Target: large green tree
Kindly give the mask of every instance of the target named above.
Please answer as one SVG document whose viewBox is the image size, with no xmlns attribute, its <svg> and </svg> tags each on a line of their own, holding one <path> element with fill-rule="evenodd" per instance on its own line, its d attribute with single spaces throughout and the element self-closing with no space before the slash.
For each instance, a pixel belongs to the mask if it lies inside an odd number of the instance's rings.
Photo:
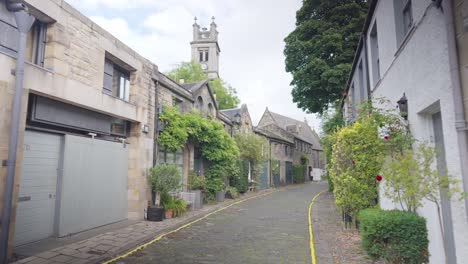
<svg viewBox="0 0 468 264">
<path fill-rule="evenodd" d="M 293 77 L 291 84 L 293 88 L 292 92 L 293 100 L 301 109 L 315 113 L 322 113 L 331 105 L 339 99 L 348 77 L 365 18 L 367 7 L 367 1 L 363 0 L 303 0 L 303 6 L 296 12 L 296 28 L 285 39 L 286 71 L 292 73 Z"/>
<path fill-rule="evenodd" d="M 209 84 L 213 92 L 216 96 L 219 110 L 226 109 L 235 108 L 240 103 L 240 99 L 237 96 L 237 90 L 230 85 L 219 78 L 214 79 L 210 80 Z M 170 78 L 176 81 L 180 81 L 182 79 L 187 83 L 197 82 L 208 79 L 207 75 L 202 69 L 200 64 L 193 61 L 191 62 L 183 62 L 177 67 L 170 71 L 167 75 Z"/>
</svg>

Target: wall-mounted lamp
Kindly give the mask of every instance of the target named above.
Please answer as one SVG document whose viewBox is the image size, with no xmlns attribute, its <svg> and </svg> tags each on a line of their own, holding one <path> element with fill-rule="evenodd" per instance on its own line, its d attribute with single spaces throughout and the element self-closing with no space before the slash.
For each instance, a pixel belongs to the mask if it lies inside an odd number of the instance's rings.
<svg viewBox="0 0 468 264">
<path fill-rule="evenodd" d="M 144 126 L 143 124 L 142 131 L 142 132 L 147 134 L 149 131 L 149 126 L 145 124 Z"/>
<path fill-rule="evenodd" d="M 408 120 L 408 101 L 406 97 L 405 92 L 403 95 L 397 102 L 400 113 L 401 116 L 406 120 Z"/>
</svg>

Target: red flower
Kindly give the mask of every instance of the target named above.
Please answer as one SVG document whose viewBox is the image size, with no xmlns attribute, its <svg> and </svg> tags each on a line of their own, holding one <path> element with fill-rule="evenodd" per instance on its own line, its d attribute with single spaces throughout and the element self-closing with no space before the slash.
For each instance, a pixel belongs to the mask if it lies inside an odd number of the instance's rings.
<svg viewBox="0 0 468 264">
<path fill-rule="evenodd" d="M 353 160 L 352 159 L 352 164 L 355 165 L 355 161 Z"/>
<path fill-rule="evenodd" d="M 389 136 L 384 136 L 384 139 L 387 140 L 389 139 Z"/>
<path fill-rule="evenodd" d="M 379 182 L 383 179 L 381 175 L 378 175 L 374 178 Z"/>
</svg>

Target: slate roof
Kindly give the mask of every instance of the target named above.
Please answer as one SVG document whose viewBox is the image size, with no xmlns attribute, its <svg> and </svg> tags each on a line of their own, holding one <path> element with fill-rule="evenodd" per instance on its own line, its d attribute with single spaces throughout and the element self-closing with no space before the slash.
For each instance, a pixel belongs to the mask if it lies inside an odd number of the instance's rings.
<svg viewBox="0 0 468 264">
<path fill-rule="evenodd" d="M 307 123 L 303 121 L 299 121 L 292 118 L 281 115 L 270 111 L 270 113 L 273 118 L 278 126 L 287 131 L 299 139 L 312 144 L 313 149 L 319 150 L 323 150 L 320 144 L 319 137 L 316 132 L 311 129 Z M 298 134 L 292 133 L 287 130 L 287 126 L 295 125 L 300 128 Z"/>
<path fill-rule="evenodd" d="M 232 120 L 233 120 L 236 115 L 237 114 L 241 115 L 241 108 L 232 108 L 234 109 L 229 109 L 221 110 L 222 113 L 226 115 Z"/>
<path fill-rule="evenodd" d="M 205 80 L 201 81 L 193 83 L 185 83 L 180 85 L 185 88 L 185 89 L 189 91 L 194 92 L 201 88 L 202 86 L 208 82 L 208 80 Z"/>
<path fill-rule="evenodd" d="M 292 144 L 296 143 L 292 140 L 288 138 L 282 136 L 276 133 L 274 133 L 268 130 L 256 127 L 255 129 L 254 127 L 254 132 L 261 134 L 269 138 L 275 139 L 280 141 L 287 142 L 291 144 Z"/>
</svg>

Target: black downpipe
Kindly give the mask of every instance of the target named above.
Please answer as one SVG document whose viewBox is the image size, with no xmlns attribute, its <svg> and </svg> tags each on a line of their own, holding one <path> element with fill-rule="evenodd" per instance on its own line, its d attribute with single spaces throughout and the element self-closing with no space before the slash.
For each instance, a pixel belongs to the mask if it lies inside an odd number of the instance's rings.
<svg viewBox="0 0 468 264">
<path fill-rule="evenodd" d="M 157 162 L 158 150 L 158 146 L 157 141 L 159 134 L 159 107 L 158 96 L 159 82 L 155 80 L 155 107 L 154 112 L 155 110 L 154 121 L 154 132 L 153 139 L 154 137 L 153 148 L 153 166 L 156 166 Z"/>
<path fill-rule="evenodd" d="M 362 34 L 362 35 L 364 51 L 365 55 L 364 57 L 366 62 L 365 64 L 366 66 L 366 73 L 367 91 L 367 97 L 368 101 L 371 105 L 372 102 L 371 97 L 371 92 L 369 72 L 370 66 L 369 68 L 368 52 L 367 39 L 365 33 Z"/>
</svg>

